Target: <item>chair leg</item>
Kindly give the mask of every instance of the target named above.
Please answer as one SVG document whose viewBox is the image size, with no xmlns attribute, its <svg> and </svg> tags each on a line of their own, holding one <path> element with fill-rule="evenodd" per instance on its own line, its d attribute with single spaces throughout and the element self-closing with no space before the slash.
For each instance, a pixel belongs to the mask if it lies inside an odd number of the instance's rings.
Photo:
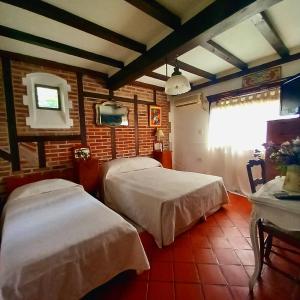
<svg viewBox="0 0 300 300">
<path fill-rule="evenodd" d="M 258 223 L 258 228 L 259 242 L 260 260 L 260 264 L 259 277 L 260 277 L 262 269 L 264 259 L 265 251 L 264 239 L 263 226 L 261 220 L 259 220 Z"/>
<path fill-rule="evenodd" d="M 269 260 L 269 256 L 271 251 L 272 246 L 273 234 L 271 233 L 269 233 L 266 239 L 265 244 L 266 245 L 265 248 L 266 246 L 265 253 L 265 258 Z"/>
</svg>

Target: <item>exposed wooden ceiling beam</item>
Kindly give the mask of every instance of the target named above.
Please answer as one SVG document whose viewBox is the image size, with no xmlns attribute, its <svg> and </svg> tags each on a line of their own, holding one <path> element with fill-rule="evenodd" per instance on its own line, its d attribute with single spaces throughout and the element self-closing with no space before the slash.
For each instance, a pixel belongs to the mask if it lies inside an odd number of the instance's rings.
<svg viewBox="0 0 300 300">
<path fill-rule="evenodd" d="M 139 86 L 139 87 L 146 88 L 159 91 L 164 91 L 164 87 L 159 86 L 155 85 L 142 82 L 138 81 L 133 81 L 135 82 L 130 83 L 130 85 Z M 151 103 L 152 102 L 148 103 L 151 104 Z"/>
<path fill-rule="evenodd" d="M 55 68 L 67 70 L 73 72 L 80 72 L 87 75 L 93 76 L 100 79 L 101 80 L 106 81 L 108 77 L 108 75 L 102 72 L 88 69 L 74 66 L 61 63 L 49 60 L 22 54 L 12 52 L 0 50 L 0 57 L 8 57 L 12 59 L 13 60 L 27 62 L 31 64 L 41 65 L 53 68 Z"/>
<path fill-rule="evenodd" d="M 201 46 L 217 56 L 222 59 L 226 61 L 236 67 L 242 70 L 244 70 L 248 68 L 248 65 L 244 62 L 225 49 L 221 46 L 212 40 L 209 40 L 209 41 L 201 43 Z"/>
<path fill-rule="evenodd" d="M 108 65 L 119 68 L 123 68 L 124 66 L 123 62 L 101 55 L 97 54 L 84 50 L 71 46 L 54 41 L 40 37 L 30 34 L 17 30 L 4 26 L 0 25 L 0 35 L 3 36 L 21 41 L 39 46 L 50 49 L 65 53 L 71 55 L 79 57 L 93 61 L 103 64 Z"/>
<path fill-rule="evenodd" d="M 151 77 L 159 80 L 166 81 L 171 77 L 168 77 L 168 76 L 158 73 L 151 71 L 153 72 L 149 72 L 144 75 L 146 76 Z"/>
<path fill-rule="evenodd" d="M 124 0 L 127 2 L 159 21 L 164 24 L 170 27 L 171 28 L 175 29 L 179 27 L 181 23 L 181 21 L 179 17 L 171 12 L 163 6 L 156 1 L 154 0 Z"/>
<path fill-rule="evenodd" d="M 71 13 L 67 11 L 45 2 L 37 0 L 0 0 L 5 3 L 9 4 L 25 9 L 29 11 L 43 16 L 88 33 L 106 40 L 137 52 L 142 53 L 146 52 L 146 45 L 101 26 Z"/>
<path fill-rule="evenodd" d="M 261 12 L 252 18 L 252 21 L 256 27 L 265 38 L 270 44 L 278 54 L 281 57 L 285 57 L 289 55 L 289 51 L 273 26 L 270 20 L 266 14 L 265 12 Z"/>
<path fill-rule="evenodd" d="M 206 71 L 193 66 L 179 60 L 176 61 L 178 62 L 176 62 L 179 68 L 180 69 L 193 74 L 197 75 L 201 77 L 206 78 L 213 81 L 214 80 L 216 79 L 216 75 L 213 74 Z M 175 66 L 175 62 L 172 62 L 171 65 Z"/>
<path fill-rule="evenodd" d="M 108 83 L 109 87 L 114 90 L 140 77 L 144 74 L 164 64 L 164 57 L 175 57 L 184 53 L 199 45 L 203 39 L 208 40 L 221 31 L 227 29 L 281 1 L 282 0 L 237 0 L 235 1 L 219 0 L 214 2 L 205 9 L 200 12 L 177 29 L 142 55 L 129 64 L 124 68 L 109 78 Z"/>
<path fill-rule="evenodd" d="M 27 55 L 6 51 L 0 50 L 0 57 L 7 57 L 13 60 L 25 62 L 32 64 L 41 65 L 49 67 L 67 70 L 73 72 L 80 72 L 85 75 L 89 75 L 99 79 L 104 86 L 106 86 L 106 82 L 108 75 L 102 72 L 84 68 L 79 67 L 65 64 L 53 61 L 35 57 Z M 136 81 L 135 81 L 130 84 L 137 86 L 148 88 L 160 91 L 164 91 L 163 87 L 145 83 Z M 157 74 L 159 73 L 154 73 Z"/>
<path fill-rule="evenodd" d="M 295 53 L 297 54 L 290 55 L 261 65 L 250 68 L 246 70 L 239 71 L 235 73 L 224 76 L 216 79 L 215 82 L 207 82 L 200 84 L 199 84 L 192 86 L 192 90 L 198 90 L 218 83 L 223 82 L 243 76 L 249 74 L 257 72 L 276 66 L 286 63 L 291 62 L 296 60 L 300 60 L 300 53 Z"/>
</svg>

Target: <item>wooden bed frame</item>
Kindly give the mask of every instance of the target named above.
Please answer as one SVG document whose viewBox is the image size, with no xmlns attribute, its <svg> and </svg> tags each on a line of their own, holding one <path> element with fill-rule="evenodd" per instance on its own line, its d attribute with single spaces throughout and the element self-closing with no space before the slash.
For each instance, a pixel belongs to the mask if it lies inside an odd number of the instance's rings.
<svg viewBox="0 0 300 300">
<path fill-rule="evenodd" d="M 20 186 L 42 180 L 46 179 L 50 179 L 59 178 L 69 180 L 75 182 L 74 171 L 73 169 L 66 169 L 62 170 L 57 170 L 45 172 L 32 173 L 18 176 L 19 175 L 7 177 L 3 179 L 5 188 L 5 193 L 6 191 L 7 196 L 15 189 Z"/>
</svg>

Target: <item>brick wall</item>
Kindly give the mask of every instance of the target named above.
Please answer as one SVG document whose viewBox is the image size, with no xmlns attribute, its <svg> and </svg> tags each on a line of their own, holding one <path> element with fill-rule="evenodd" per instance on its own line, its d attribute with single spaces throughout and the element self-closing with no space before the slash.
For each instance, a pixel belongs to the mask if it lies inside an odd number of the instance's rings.
<svg viewBox="0 0 300 300">
<path fill-rule="evenodd" d="M 76 74 L 71 72 L 47 67 L 39 66 L 32 64 L 21 62 L 12 61 L 11 65 L 13 85 L 14 99 L 16 118 L 17 127 L 17 131 L 18 135 L 46 135 L 75 134 L 79 134 L 80 130 L 79 125 L 78 100 L 77 99 L 77 87 Z M 41 72 L 50 73 L 59 76 L 63 78 L 67 81 L 71 88 L 71 90 L 68 94 L 70 100 L 72 101 L 73 109 L 70 110 L 70 118 L 73 119 L 73 126 L 69 129 L 60 130 L 54 129 L 37 129 L 31 128 L 25 124 L 25 116 L 29 116 L 28 108 L 29 107 L 23 104 L 23 95 L 27 94 L 26 90 L 26 86 L 22 85 L 22 78 L 26 77 L 26 73 Z"/>
<path fill-rule="evenodd" d="M 19 61 L 12 61 L 12 73 L 14 100 L 16 115 L 17 131 L 18 135 L 68 135 L 80 133 L 76 74 L 72 72 L 61 69 L 40 66 Z M 27 106 L 23 105 L 23 97 L 26 93 L 26 87 L 22 85 L 22 79 L 27 74 L 34 72 L 45 72 L 57 75 L 67 80 L 71 87 L 71 91 L 69 97 L 74 107 L 70 111 L 70 116 L 73 120 L 74 124 L 70 129 L 34 129 L 26 126 L 25 119 L 29 114 Z M 53 169 L 64 169 L 72 166 L 72 148 L 76 145 L 80 144 L 80 141 L 62 141 L 58 142 L 45 142 L 46 162 L 46 168 L 40 169 L 29 164 L 22 164 L 22 170 L 12 174 L 10 163 L 0 158 L 0 195 L 4 196 L 3 183 L 3 178 L 10 175 L 27 173 L 42 172 Z M 85 98 L 85 119 L 87 134 L 87 141 L 91 148 L 93 156 L 101 162 L 112 159 L 111 138 L 111 129 L 107 127 L 96 126 L 95 121 L 95 116 L 94 105 L 105 100 L 97 99 Z M 129 108 L 129 127 L 117 127 L 115 132 L 116 140 L 116 153 L 117 157 L 131 157 L 136 155 L 135 148 L 134 104 L 124 102 L 123 105 Z M 148 106 L 144 104 L 138 104 L 138 121 L 139 147 L 140 155 L 150 155 L 152 154 L 155 129 L 149 127 L 148 116 Z M 9 150 L 6 115 L 5 102 L 3 89 L 2 70 L 1 67 L 0 78 L 0 149 Z M 153 90 L 132 85 L 128 85 L 116 91 L 115 95 L 133 99 L 135 94 L 139 100 L 152 102 L 154 98 Z M 168 120 L 169 104 L 164 93 L 159 91 L 156 93 L 157 105 L 162 106 L 162 128 L 165 134 L 164 143 L 165 147 L 168 147 L 168 134 L 170 129 Z M 85 91 L 95 92 L 105 94 L 109 93 L 100 79 L 85 75 L 83 77 L 83 87 Z"/>
</svg>

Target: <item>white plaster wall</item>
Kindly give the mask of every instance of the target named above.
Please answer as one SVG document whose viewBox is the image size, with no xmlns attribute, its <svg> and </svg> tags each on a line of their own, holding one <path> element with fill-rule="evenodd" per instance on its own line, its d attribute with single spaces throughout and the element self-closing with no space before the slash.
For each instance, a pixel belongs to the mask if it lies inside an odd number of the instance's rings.
<svg viewBox="0 0 300 300">
<path fill-rule="evenodd" d="M 193 105 L 178 107 L 174 107 L 174 167 L 179 170 L 187 170 L 199 172 L 204 172 L 202 159 L 204 155 L 203 151 L 205 150 L 208 119 L 208 113 L 202 110 L 202 106 L 198 103 Z"/>
<path fill-rule="evenodd" d="M 207 87 L 203 89 L 183 95 L 170 98 L 171 104 L 171 110 L 170 117 L 172 134 L 171 135 L 171 141 L 173 153 L 174 169 L 201 172 L 205 173 L 208 172 L 208 167 L 206 164 L 206 152 L 207 134 L 209 118 L 208 112 L 202 110 L 201 105 L 192 105 L 184 107 L 176 108 L 174 103 L 179 100 L 190 95 L 202 93 L 204 97 L 223 92 L 241 88 L 242 86 L 242 77 L 238 78 Z M 287 63 L 282 66 L 282 77 L 287 77 L 300 73 L 300 60 Z"/>
</svg>

